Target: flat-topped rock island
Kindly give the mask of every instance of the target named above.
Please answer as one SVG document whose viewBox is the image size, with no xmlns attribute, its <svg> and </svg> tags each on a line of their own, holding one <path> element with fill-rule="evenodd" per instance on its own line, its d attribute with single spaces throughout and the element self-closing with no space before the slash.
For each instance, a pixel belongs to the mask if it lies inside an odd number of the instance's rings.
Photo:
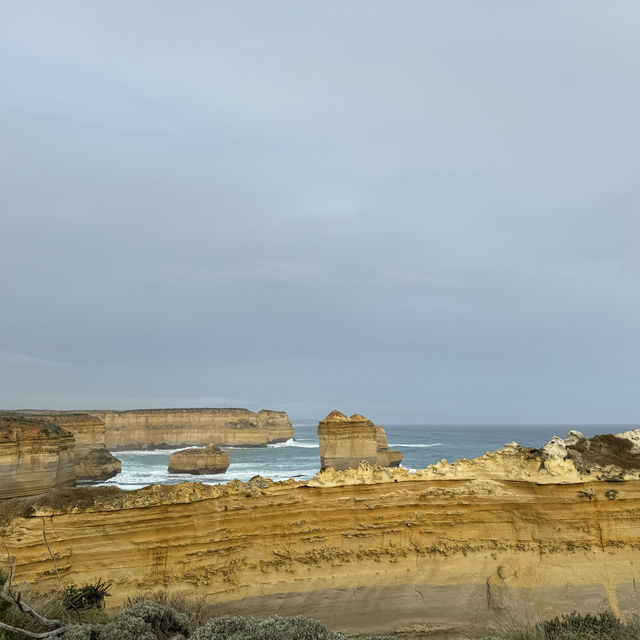
<svg viewBox="0 0 640 640">
<path fill-rule="evenodd" d="M 113 451 L 124 450 L 205 446 L 212 444 L 218 446 L 249 446 L 264 447 L 270 444 L 282 442 L 294 437 L 294 430 L 287 414 L 282 411 L 263 410 L 255 412 L 246 409 L 232 408 L 186 408 L 182 409 L 143 409 L 123 411 L 87 411 L 105 422 L 105 442 L 108 449 Z"/>
</svg>

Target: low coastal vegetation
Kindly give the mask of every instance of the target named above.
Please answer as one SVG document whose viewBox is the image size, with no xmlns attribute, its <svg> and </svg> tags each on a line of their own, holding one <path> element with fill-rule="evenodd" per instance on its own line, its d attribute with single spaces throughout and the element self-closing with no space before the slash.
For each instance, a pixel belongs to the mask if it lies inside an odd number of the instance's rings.
<svg viewBox="0 0 640 640">
<path fill-rule="evenodd" d="M 0 640 L 15 640 L 26 637 L 44 638 L 55 637 L 69 640 L 349 640 L 347 635 L 331 630 L 317 620 L 300 616 L 287 618 L 276 615 L 260 618 L 226 615 L 219 615 L 216 606 L 204 597 L 191 597 L 162 590 L 140 592 L 128 598 L 122 611 L 111 618 L 105 611 L 105 598 L 109 597 L 109 584 L 99 580 L 96 584 L 66 587 L 62 592 L 40 593 L 27 586 L 10 589 L 9 594 L 22 605 L 28 601 L 29 605 L 23 610 L 4 599 L 0 601 L 0 622 L 20 630 L 20 633 L 0 629 Z M 542 622 L 526 622 L 515 613 L 490 636 L 484 636 L 481 640 L 640 640 L 640 620 L 623 621 L 608 611 L 593 615 L 572 614 Z M 61 624 L 57 629 L 45 629 L 41 618 Z M 398 640 L 393 636 L 373 636 L 361 640 Z M 7 576 L 0 574 L 0 585 L 5 595 Z M 38 611 L 35 617 L 29 610 Z"/>
</svg>

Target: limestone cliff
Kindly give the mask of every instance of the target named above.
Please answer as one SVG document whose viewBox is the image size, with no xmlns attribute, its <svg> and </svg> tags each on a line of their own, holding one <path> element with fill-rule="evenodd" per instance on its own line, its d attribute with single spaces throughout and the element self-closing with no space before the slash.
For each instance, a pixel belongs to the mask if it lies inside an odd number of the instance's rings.
<svg viewBox="0 0 640 640">
<path fill-rule="evenodd" d="M 106 429 L 106 445 L 109 450 L 117 450 L 155 448 L 175 448 L 183 446 L 204 446 L 211 444 L 222 446 L 265 446 L 270 443 L 281 442 L 294 437 L 293 428 L 286 413 L 282 412 L 264 410 L 256 413 L 245 409 L 230 409 L 204 408 L 202 409 L 158 409 L 119 411 L 90 411 L 90 413 L 104 421 Z"/>
<path fill-rule="evenodd" d="M 536 450 L 513 446 L 477 459 L 410 474 L 406 469 L 375 468 L 367 464 L 345 471 L 324 470 L 311 481 L 274 483 L 260 478 L 214 486 L 191 483 L 169 486 L 157 485 L 129 493 L 112 487 L 63 489 L 42 497 L 0 502 L 0 541 L 15 559 L 15 580 L 55 586 L 50 556 L 42 541 L 42 515 L 62 579 L 66 584 L 94 582 L 99 578 L 113 581 L 111 605 L 118 605 L 135 590 L 159 588 L 211 597 L 222 613 L 304 615 L 321 619 L 332 628 L 363 634 L 398 632 L 459 636 L 470 629 L 479 636 L 501 617 L 521 613 L 547 618 L 573 611 L 592 613 L 610 608 L 617 614 L 637 612 L 640 577 L 640 467 L 635 449 L 640 431 L 586 439 L 575 434 Z M 551 467 L 536 471 L 542 461 Z"/>
<path fill-rule="evenodd" d="M 230 455 L 215 446 L 210 445 L 204 448 L 194 448 L 178 451 L 173 453 L 169 456 L 168 467 L 169 473 L 202 475 L 205 474 L 218 474 L 223 473 L 228 469 L 230 462 Z"/>
<path fill-rule="evenodd" d="M 72 433 L 75 441 L 74 458 L 75 479 L 84 480 L 102 481 L 115 476 L 122 471 L 121 462 L 108 451 L 105 444 L 105 426 L 103 421 L 88 414 L 74 413 L 51 414 L 50 419 L 64 429 Z"/>
<path fill-rule="evenodd" d="M 23 410 L 13 413 L 15 414 L 45 419 L 72 433 L 74 437 L 74 467 L 76 479 L 83 480 L 102 481 L 110 478 L 121 472 L 121 462 L 107 450 L 105 443 L 105 426 L 103 421 L 87 413 L 64 411 L 42 410 Z"/>
<path fill-rule="evenodd" d="M 402 454 L 398 451 L 388 449 L 384 428 L 376 425 L 362 415 L 355 414 L 349 418 L 338 411 L 333 411 L 324 420 L 320 421 L 318 428 L 321 463 L 321 469 L 332 468 L 338 470 L 357 467 L 363 461 L 383 467 L 392 467 L 400 465 Z"/>
<path fill-rule="evenodd" d="M 55 488 L 74 485 L 75 479 L 73 462 L 74 446 L 73 435 L 46 418 L 4 414 L 0 418 L 0 499 L 33 495 L 45 492 Z"/>
</svg>

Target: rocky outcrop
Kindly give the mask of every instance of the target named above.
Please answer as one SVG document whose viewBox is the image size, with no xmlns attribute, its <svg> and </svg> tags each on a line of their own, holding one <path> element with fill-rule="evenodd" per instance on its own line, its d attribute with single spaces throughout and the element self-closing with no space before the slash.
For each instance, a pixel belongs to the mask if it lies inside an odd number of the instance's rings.
<svg viewBox="0 0 640 640">
<path fill-rule="evenodd" d="M 309 486 L 336 486 L 356 484 L 374 484 L 382 482 L 403 482 L 420 480 L 504 480 L 542 484 L 574 484 L 595 481 L 609 481 L 640 480 L 640 429 L 614 434 L 598 435 L 588 439 L 578 431 L 571 431 L 565 440 L 556 436 L 540 449 L 524 447 L 514 442 L 508 443 L 501 449 L 471 460 L 460 459 L 452 463 L 443 460 L 426 468 L 411 472 L 405 469 L 385 470 L 373 465 L 362 465 L 357 469 L 338 471 L 331 469 L 324 469 L 308 482 Z"/>
<path fill-rule="evenodd" d="M 23 410 L 12 414 L 46 419 L 74 435 L 74 467 L 76 479 L 91 481 L 105 481 L 121 472 L 121 462 L 108 451 L 105 444 L 105 426 L 103 421 L 96 417 L 87 413 L 64 411 L 42 410 Z M 7 412 L 0 412 L 1 416 Z"/>
<path fill-rule="evenodd" d="M 402 459 L 402 454 L 398 451 L 388 449 L 384 428 L 376 425 L 362 415 L 355 414 L 349 418 L 338 411 L 332 411 L 324 420 L 320 421 L 318 428 L 321 469 L 330 468 L 338 470 L 357 467 L 362 461 L 375 465 L 386 467 L 395 467 L 399 465 Z"/>
<path fill-rule="evenodd" d="M 60 487 L 73 486 L 75 482 L 73 455 L 74 451 L 74 436 L 45 417 L 31 417 L 18 415 L 4 414 L 0 418 L 0 499 L 35 495 Z"/>
<path fill-rule="evenodd" d="M 263 410 L 257 413 L 244 409 L 235 409 L 199 408 L 197 409 L 156 409 L 121 411 L 92 411 L 88 412 L 105 422 L 106 432 L 105 440 L 108 450 L 116 450 L 164 448 L 175 448 L 183 446 L 205 446 L 209 444 L 220 446 L 254 446 L 263 447 L 270 443 L 283 442 L 294 437 L 293 428 L 285 412 Z"/>
<path fill-rule="evenodd" d="M 214 445 L 210 445 L 204 448 L 191 448 L 172 453 L 169 457 L 168 466 L 169 473 L 180 474 L 192 474 L 196 475 L 211 474 L 218 474 L 226 472 L 230 463 L 230 455 Z"/>
<path fill-rule="evenodd" d="M 74 466 L 76 479 L 80 480 L 103 481 L 115 476 L 122 471 L 121 462 L 108 451 L 105 444 L 105 426 L 103 421 L 89 414 L 77 413 L 58 413 L 49 415 L 49 419 L 64 429 L 72 433 L 75 441 L 74 458 Z"/>
</svg>

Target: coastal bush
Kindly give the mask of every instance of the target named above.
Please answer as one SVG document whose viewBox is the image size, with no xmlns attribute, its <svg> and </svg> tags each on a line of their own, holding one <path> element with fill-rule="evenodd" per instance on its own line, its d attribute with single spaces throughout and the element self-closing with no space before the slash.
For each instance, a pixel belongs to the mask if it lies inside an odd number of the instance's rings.
<svg viewBox="0 0 640 640">
<path fill-rule="evenodd" d="M 125 600 L 124 607 L 129 608 L 142 602 L 149 601 L 172 608 L 178 613 L 186 615 L 189 621 L 189 625 L 191 629 L 196 629 L 201 626 L 208 620 L 217 616 L 219 612 L 217 605 L 213 603 L 204 596 L 190 596 L 183 593 L 170 592 L 164 589 L 156 589 L 158 590 L 144 591 L 131 595 Z"/>
<path fill-rule="evenodd" d="M 71 586 L 64 589 L 65 606 L 68 610 L 93 609 L 104 609 L 106 597 L 110 597 L 109 590 L 112 582 L 104 582 L 100 579 L 94 584 L 87 584 L 81 587 Z"/>
<path fill-rule="evenodd" d="M 186 638 L 189 634 L 189 623 L 187 617 L 166 606 L 147 601 L 138 603 L 121 612 L 114 620 L 103 625 L 71 625 L 61 638 L 65 640 L 172 640 L 176 638 Z"/>
<path fill-rule="evenodd" d="M 209 620 L 191 636 L 191 640 L 347 640 L 346 636 L 340 633 L 329 631 L 325 625 L 313 619 L 302 617 L 286 618 L 278 616 L 272 616 L 264 619 L 247 617 L 231 616 L 221 616 L 221 617 Z"/>
<path fill-rule="evenodd" d="M 590 614 L 581 615 L 574 612 L 568 615 L 537 623 L 526 623 L 522 620 L 518 623 L 515 618 L 490 637 L 485 637 L 481 640 L 640 640 L 640 622 L 636 619 L 622 621 L 611 612 L 604 612 L 596 615 Z"/>
<path fill-rule="evenodd" d="M 589 614 L 583 615 L 572 613 L 561 618 L 557 618 L 541 623 L 545 640 L 637 640 L 639 636 L 638 621 L 623 622 L 611 612 L 607 611 L 596 615 Z"/>
</svg>

